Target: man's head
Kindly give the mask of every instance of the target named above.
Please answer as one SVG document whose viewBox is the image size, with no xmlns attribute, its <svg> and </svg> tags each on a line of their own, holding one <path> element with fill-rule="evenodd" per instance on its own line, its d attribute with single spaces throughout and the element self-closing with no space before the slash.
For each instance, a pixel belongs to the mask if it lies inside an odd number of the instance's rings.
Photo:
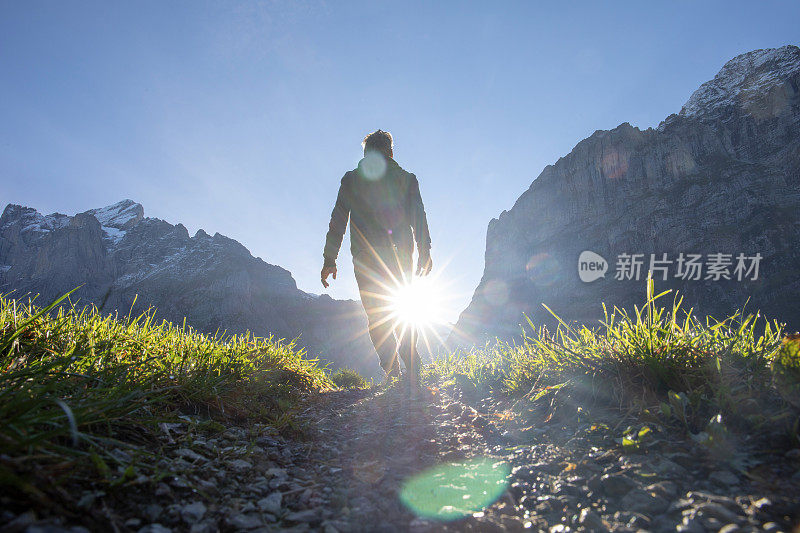
<svg viewBox="0 0 800 533">
<path fill-rule="evenodd" d="M 367 135 L 362 142 L 365 155 L 369 151 L 375 151 L 380 153 L 389 158 L 393 158 L 393 140 L 392 136 L 389 132 L 378 130 Z"/>
</svg>

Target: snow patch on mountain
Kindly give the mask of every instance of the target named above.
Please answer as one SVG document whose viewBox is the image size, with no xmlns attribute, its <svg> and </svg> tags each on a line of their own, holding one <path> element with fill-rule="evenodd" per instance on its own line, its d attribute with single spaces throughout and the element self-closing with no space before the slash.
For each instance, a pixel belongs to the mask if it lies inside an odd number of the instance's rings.
<svg viewBox="0 0 800 533">
<path fill-rule="evenodd" d="M 144 213 L 142 205 L 128 199 L 102 208 L 89 210 L 88 213 L 94 216 L 100 222 L 101 226 L 123 230 L 128 229 L 143 219 Z"/>
<path fill-rule="evenodd" d="M 109 240 L 114 244 L 116 244 L 120 242 L 127 232 L 118 228 L 109 226 L 101 226 L 101 229 L 105 232 L 105 237 Z"/>
<path fill-rule="evenodd" d="M 46 218 L 37 211 L 33 209 L 21 206 L 9 205 L 4 212 L 3 218 L 6 220 L 5 224 L 18 224 L 22 226 L 21 232 L 28 232 L 32 231 L 41 232 L 46 232 L 50 230 Z"/>
<path fill-rule="evenodd" d="M 48 228 L 52 230 L 55 230 L 63 228 L 69 225 L 70 221 L 70 217 L 66 215 L 58 213 L 54 213 L 44 217 Z"/>
<path fill-rule="evenodd" d="M 20 232 L 28 232 L 47 233 L 51 231 L 61 229 L 69 226 L 72 217 L 59 213 L 55 213 L 44 216 L 36 210 L 28 207 L 14 204 L 8 204 L 0 218 L 0 227 L 4 227 L 12 225 L 17 225 L 21 226 Z"/>
<path fill-rule="evenodd" d="M 691 96 L 679 113 L 681 117 L 701 117 L 705 115 L 713 115 L 720 108 L 733 105 L 746 106 L 750 101 L 762 96 L 763 92 L 789 78 L 800 70 L 800 48 L 791 44 L 779 48 L 755 50 L 738 56 L 727 62 L 713 79 L 701 85 Z"/>
<path fill-rule="evenodd" d="M 43 216 L 35 210 L 33 213 L 26 213 L 24 220 L 25 225 L 22 229 L 23 232 L 30 231 L 34 231 L 44 233 L 63 228 L 69 225 L 70 220 L 69 216 L 57 213 L 45 216 Z"/>
</svg>

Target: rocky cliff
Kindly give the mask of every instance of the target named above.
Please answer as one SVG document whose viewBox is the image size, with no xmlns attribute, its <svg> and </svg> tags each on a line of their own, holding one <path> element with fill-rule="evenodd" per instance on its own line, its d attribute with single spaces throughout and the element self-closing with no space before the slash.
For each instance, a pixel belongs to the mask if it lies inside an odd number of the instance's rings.
<svg viewBox="0 0 800 533">
<path fill-rule="evenodd" d="M 133 201 L 125 200 L 109 207 L 91 210 L 71 217 L 61 214 L 43 215 L 31 208 L 9 204 L 0 218 L 0 292 L 20 297 L 28 293 L 40 295 L 39 303 L 45 303 L 82 284 L 73 297 L 82 305 L 93 303 L 104 312 L 126 314 L 133 308 L 134 316 L 154 306 L 158 317 L 181 324 L 185 316 L 187 324 L 203 332 L 237 334 L 249 331 L 260 336 L 272 334 L 289 340 L 300 335 L 299 344 L 307 348 L 311 356 L 331 361 L 334 367 L 350 366 L 369 376 L 381 375 L 376 356 L 366 333 L 366 320 L 359 302 L 334 300 L 327 296 L 310 295 L 298 289 L 289 271 L 252 256 L 243 245 L 218 233 L 212 236 L 201 230 L 191 237 L 183 225 L 145 217 L 143 207 Z"/>
<path fill-rule="evenodd" d="M 652 266 L 657 289 L 677 289 L 697 314 L 724 317 L 743 307 L 786 322 L 792 330 L 800 327 L 800 250 L 796 244 L 800 228 L 800 48 L 793 46 L 749 52 L 728 61 L 714 79 L 699 87 L 678 114 L 671 115 L 655 129 L 641 130 L 625 123 L 610 131 L 598 131 L 580 143 L 566 156 L 546 167 L 510 209 L 491 221 L 487 231 L 484 273 L 471 302 L 458 321 L 455 340 L 465 344 L 494 336 L 506 338 L 519 334 L 524 312 L 537 324 L 553 324 L 552 316 L 540 304 L 545 303 L 565 320 L 595 325 L 602 316 L 601 302 L 630 309 L 644 300 L 646 273 Z M 585 282 L 578 276 L 579 258 L 584 251 L 592 251 L 606 261 L 606 276 Z M 586 274 L 603 271 L 603 260 L 585 261 Z"/>
</svg>

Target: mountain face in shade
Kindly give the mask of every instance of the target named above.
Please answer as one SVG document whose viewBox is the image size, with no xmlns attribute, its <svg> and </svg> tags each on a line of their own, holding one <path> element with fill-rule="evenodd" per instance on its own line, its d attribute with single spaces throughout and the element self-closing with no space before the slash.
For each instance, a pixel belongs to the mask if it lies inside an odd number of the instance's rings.
<svg viewBox="0 0 800 533">
<path fill-rule="evenodd" d="M 106 313 L 128 314 L 132 305 L 134 317 L 151 306 L 157 308 L 157 316 L 181 325 L 185 316 L 187 324 L 202 332 L 239 334 L 249 331 L 260 336 L 272 334 L 279 338 L 292 339 L 300 335 L 299 344 L 307 348 L 310 355 L 332 362 L 334 367 L 349 366 L 368 376 L 380 376 L 377 357 L 366 333 L 366 318 L 359 302 L 334 300 L 327 296 L 315 296 L 299 290 L 289 271 L 254 257 L 237 241 L 218 234 L 210 236 L 201 229 L 192 237 L 183 225 L 145 217 L 143 207 L 129 199 L 113 205 L 70 216 L 55 214 L 44 216 L 32 208 L 9 204 L 0 218 L 0 292 L 21 296 L 28 293 L 41 295 L 38 300 L 42 305 L 78 286 L 83 285 L 73 296 L 81 305 L 93 303 Z"/>
<path fill-rule="evenodd" d="M 566 156 L 546 167 L 510 209 L 491 221 L 487 231 L 484 274 L 469 305 L 459 318 L 452 340 L 462 344 L 497 336 L 505 339 L 519 334 L 525 313 L 536 324 L 555 324 L 542 302 L 565 320 L 595 326 L 603 316 L 602 303 L 631 309 L 645 300 L 645 278 L 653 260 L 656 290 L 675 289 L 698 314 L 723 318 L 742 308 L 784 321 L 792 331 L 800 327 L 800 49 L 796 46 L 748 52 L 727 62 L 715 78 L 699 87 L 678 114 L 671 115 L 655 129 L 640 130 L 625 123 L 610 131 L 598 131 L 580 143 Z M 577 267 L 583 251 L 594 252 L 607 262 L 605 275 L 589 282 L 581 281 Z M 701 279 L 685 279 L 688 254 L 700 254 Z M 746 269 L 753 265 L 748 258 L 760 255 L 757 280 L 752 271 L 740 281 L 736 270 L 739 253 Z M 586 261 L 585 274 L 602 267 L 602 261 Z M 641 262 L 638 282 L 626 265 Z M 716 273 L 727 271 L 728 279 Z"/>
</svg>

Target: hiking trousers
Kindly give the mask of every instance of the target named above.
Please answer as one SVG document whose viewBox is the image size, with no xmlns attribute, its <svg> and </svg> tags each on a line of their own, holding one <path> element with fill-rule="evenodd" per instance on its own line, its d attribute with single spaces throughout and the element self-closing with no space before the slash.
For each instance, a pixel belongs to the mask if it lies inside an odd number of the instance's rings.
<svg viewBox="0 0 800 533">
<path fill-rule="evenodd" d="M 413 259 L 411 253 L 403 252 L 394 247 L 388 248 L 371 248 L 362 250 L 353 256 L 355 276 L 363 306 L 367 316 L 369 327 L 369 334 L 384 370 L 388 375 L 399 376 L 399 364 L 398 357 L 403 360 L 407 373 L 419 373 L 419 355 L 417 349 L 417 333 L 413 326 L 405 326 L 394 314 L 392 298 L 393 292 L 402 284 L 410 282 L 413 274 Z"/>
</svg>

